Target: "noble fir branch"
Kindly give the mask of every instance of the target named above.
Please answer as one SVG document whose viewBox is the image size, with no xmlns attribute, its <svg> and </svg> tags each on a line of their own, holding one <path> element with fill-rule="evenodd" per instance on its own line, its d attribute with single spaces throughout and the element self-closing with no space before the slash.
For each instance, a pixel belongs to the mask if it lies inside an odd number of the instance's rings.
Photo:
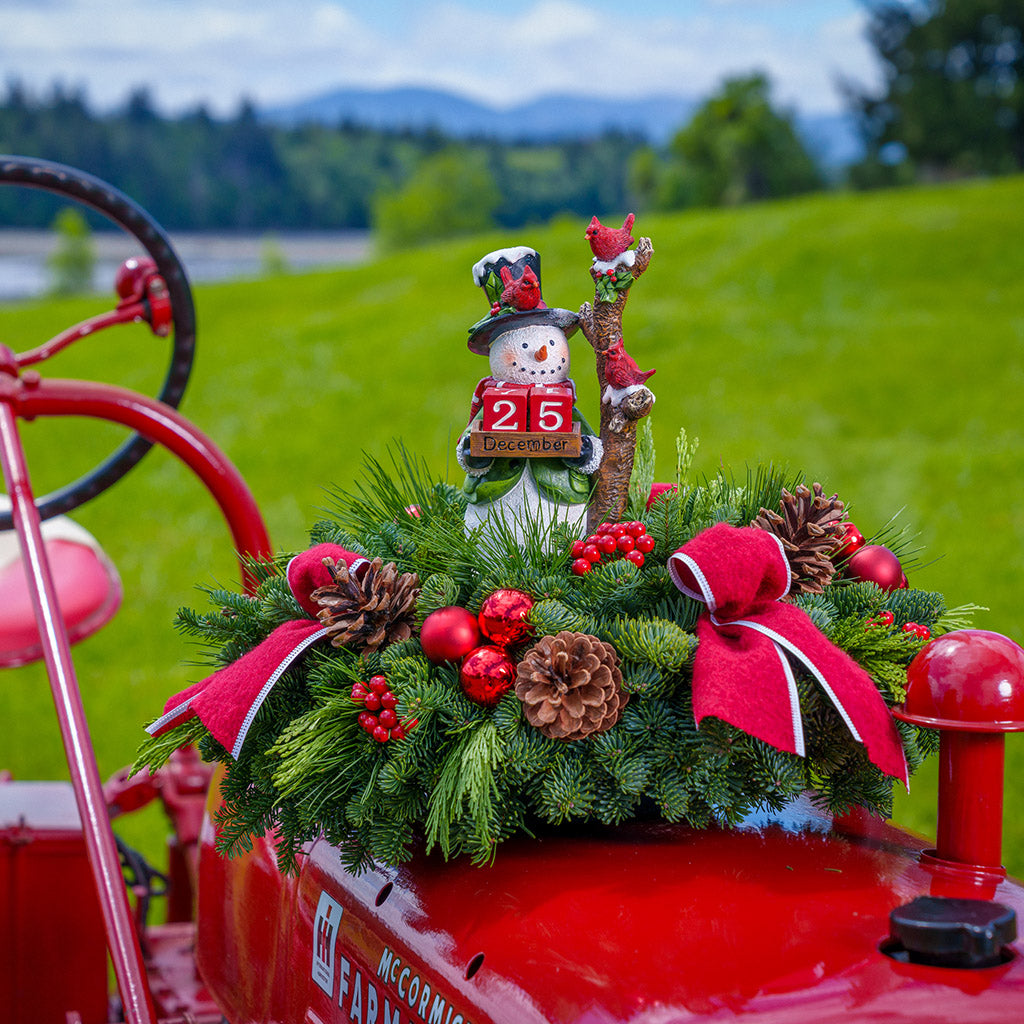
<svg viewBox="0 0 1024 1024">
<path fill-rule="evenodd" d="M 634 661 L 651 665 L 667 672 L 677 672 L 690 661 L 696 650 L 697 642 L 694 636 L 668 620 L 617 617 L 610 623 L 599 631 L 599 635 L 613 645 L 621 657 Z"/>
<path fill-rule="evenodd" d="M 434 611 L 457 603 L 459 598 L 459 588 L 454 579 L 446 573 L 435 573 L 421 582 L 420 594 L 417 601 L 416 618 L 417 627 L 422 625 L 422 621 Z"/>
<path fill-rule="evenodd" d="M 565 750 L 552 767 L 544 776 L 535 800 L 535 809 L 539 816 L 548 823 L 557 825 L 573 820 L 585 820 L 592 810 L 596 796 L 594 779 L 584 758 L 569 748 Z"/>
</svg>

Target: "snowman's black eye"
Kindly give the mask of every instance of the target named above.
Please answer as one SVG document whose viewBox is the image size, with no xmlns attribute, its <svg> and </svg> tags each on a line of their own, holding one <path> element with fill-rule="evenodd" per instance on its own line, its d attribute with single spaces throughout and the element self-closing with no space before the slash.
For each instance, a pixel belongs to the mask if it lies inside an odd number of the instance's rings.
<svg viewBox="0 0 1024 1024">
<path fill-rule="evenodd" d="M 527 343 L 522 343 L 522 348 L 525 349 L 528 347 Z"/>
</svg>

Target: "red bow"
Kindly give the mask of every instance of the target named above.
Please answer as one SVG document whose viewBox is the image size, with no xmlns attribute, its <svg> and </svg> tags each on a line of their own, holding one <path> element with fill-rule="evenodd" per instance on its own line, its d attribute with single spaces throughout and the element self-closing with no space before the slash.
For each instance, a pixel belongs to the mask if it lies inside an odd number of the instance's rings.
<svg viewBox="0 0 1024 1024">
<path fill-rule="evenodd" d="M 712 715 L 779 749 L 805 756 L 804 734 L 791 658 L 802 664 L 824 690 L 854 738 L 865 745 L 869 759 L 886 774 L 907 783 L 909 778 L 901 741 L 892 717 L 869 674 L 821 633 L 803 610 L 779 600 L 788 593 L 791 575 L 781 542 L 771 533 L 755 528 L 736 528 L 724 523 L 708 528 L 669 557 L 667 569 L 680 591 L 708 605 L 697 623 L 698 648 L 693 671 L 693 703 L 696 722 Z"/>
<path fill-rule="evenodd" d="M 166 703 L 163 715 L 146 728 L 151 735 L 159 735 L 197 715 L 211 734 L 237 759 L 256 714 L 277 682 L 291 664 L 313 644 L 328 634 L 317 620 L 295 619 L 282 623 L 256 647 L 234 662 L 173 696 Z M 318 606 L 310 596 L 315 589 L 332 582 L 323 558 L 330 558 L 336 563 L 344 562 L 358 577 L 370 563 L 365 557 L 348 551 L 335 544 L 324 543 L 298 555 L 289 562 L 286 573 L 289 586 L 298 603 L 313 617 L 317 614 Z"/>
</svg>

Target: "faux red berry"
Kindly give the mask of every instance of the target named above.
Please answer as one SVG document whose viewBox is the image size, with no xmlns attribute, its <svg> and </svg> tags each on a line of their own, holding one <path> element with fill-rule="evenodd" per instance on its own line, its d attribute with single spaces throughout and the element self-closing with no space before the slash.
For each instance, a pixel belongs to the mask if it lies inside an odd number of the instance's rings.
<svg viewBox="0 0 1024 1024">
<path fill-rule="evenodd" d="M 365 705 L 368 711 L 378 711 L 381 707 L 380 696 L 375 693 L 371 693 L 366 698 Z"/>
<path fill-rule="evenodd" d="M 893 612 L 887 610 L 880 613 L 877 618 L 880 623 L 887 626 L 893 625 L 895 617 Z"/>
<path fill-rule="evenodd" d="M 391 729 L 391 740 L 401 740 L 405 738 L 406 733 L 401 725 L 397 725 Z"/>
<path fill-rule="evenodd" d="M 617 541 L 617 549 L 624 554 L 631 551 L 635 548 L 635 539 L 627 533 L 620 536 Z"/>
<path fill-rule="evenodd" d="M 607 534 L 611 529 L 612 524 L 608 522 L 603 522 L 596 528 L 595 532 L 599 535 Z"/>
<path fill-rule="evenodd" d="M 610 271 L 608 271 L 608 276 L 611 281 L 617 281 L 617 276 L 614 272 Z"/>
<path fill-rule="evenodd" d="M 376 716 L 373 715 L 367 712 L 361 712 L 359 715 L 357 720 L 360 726 L 364 728 L 369 727 L 370 730 L 375 727 L 377 723 Z"/>
<path fill-rule="evenodd" d="M 374 740 L 380 743 L 386 743 L 390 735 L 389 730 L 379 725 L 373 730 L 372 736 Z"/>
<path fill-rule="evenodd" d="M 619 523 L 611 526 L 609 532 L 617 538 L 627 534 L 628 532 L 625 524 Z"/>
<path fill-rule="evenodd" d="M 646 533 L 636 538 L 635 544 L 636 550 L 646 554 L 652 552 L 655 546 L 655 539 Z"/>
<path fill-rule="evenodd" d="M 351 699 L 362 702 L 367 696 L 368 692 L 363 684 L 358 682 L 353 685 L 351 693 Z"/>
<path fill-rule="evenodd" d="M 586 538 L 585 543 L 588 544 L 596 544 L 599 538 L 599 534 L 595 533 Z"/>
<path fill-rule="evenodd" d="M 616 549 L 616 538 L 606 533 L 599 536 L 596 545 L 599 550 L 603 554 L 612 554 Z"/>
<path fill-rule="evenodd" d="M 389 709 L 385 709 L 380 712 L 378 717 L 380 724 L 384 727 L 390 729 L 397 725 L 398 719 L 394 710 Z"/>
<path fill-rule="evenodd" d="M 585 546 L 585 542 L 582 540 L 577 540 L 572 544 L 571 551 L 572 558 L 582 558 Z"/>
<path fill-rule="evenodd" d="M 397 697 L 390 691 L 380 696 L 381 706 L 384 709 L 394 709 L 398 704 Z"/>
<path fill-rule="evenodd" d="M 371 715 L 368 720 L 362 723 L 362 726 L 366 732 L 372 735 L 375 729 L 379 728 L 379 724 L 375 715 Z"/>
<path fill-rule="evenodd" d="M 632 521 L 627 524 L 627 532 L 635 538 L 639 537 L 646 533 L 646 527 L 641 521 Z"/>
<path fill-rule="evenodd" d="M 571 571 L 578 576 L 582 576 L 591 571 L 592 564 L 588 559 L 580 557 L 574 560 L 571 566 Z"/>
<path fill-rule="evenodd" d="M 602 554 L 598 546 L 592 542 L 585 545 L 583 552 L 583 558 L 593 563 L 599 562 L 601 560 Z"/>
<path fill-rule="evenodd" d="M 374 675 L 369 681 L 369 689 L 374 693 L 378 695 L 388 692 L 389 688 L 388 682 L 385 676 L 381 675 Z"/>
<path fill-rule="evenodd" d="M 639 568 L 643 566 L 645 559 L 644 554 L 638 550 L 634 549 L 625 554 L 625 559 L 631 562 Z"/>
</svg>

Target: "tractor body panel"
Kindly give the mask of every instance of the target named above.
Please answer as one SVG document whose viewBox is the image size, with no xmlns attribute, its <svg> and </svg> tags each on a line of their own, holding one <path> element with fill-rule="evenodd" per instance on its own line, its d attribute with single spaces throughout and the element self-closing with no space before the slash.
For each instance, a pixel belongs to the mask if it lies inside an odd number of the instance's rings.
<svg viewBox="0 0 1024 1024">
<path fill-rule="evenodd" d="M 955 895 L 994 899 L 1024 914 L 1024 890 L 1014 880 L 961 880 L 920 860 L 921 844 L 897 828 L 853 817 L 836 822 L 802 802 L 785 812 L 729 831 L 652 823 L 547 835 L 504 843 L 493 866 L 484 869 L 420 854 L 404 867 L 349 876 L 336 849 L 321 841 L 312 845 L 298 878 L 282 878 L 274 867 L 272 843 L 263 839 L 248 856 L 227 862 L 212 849 L 212 825 L 204 830 L 199 967 L 232 1024 L 271 1021 L 452 1024 L 570 1024 L 667 1024 L 704 1018 L 798 1024 L 831 1020 L 976 1024 L 1024 1019 L 1024 966 L 1016 943 L 1000 966 L 975 971 L 901 963 L 879 951 L 888 936 L 890 911 L 920 895 Z M 213 923 L 210 905 L 224 909 Z"/>
</svg>

